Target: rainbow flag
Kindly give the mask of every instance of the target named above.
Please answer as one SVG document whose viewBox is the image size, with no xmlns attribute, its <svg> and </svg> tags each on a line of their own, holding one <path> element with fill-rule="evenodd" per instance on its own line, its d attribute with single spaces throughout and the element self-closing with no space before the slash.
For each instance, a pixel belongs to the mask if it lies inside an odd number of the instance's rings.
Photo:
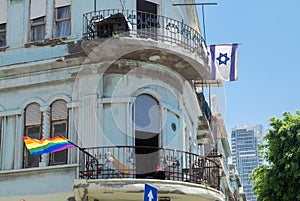
<svg viewBox="0 0 300 201">
<path fill-rule="evenodd" d="M 67 139 L 60 135 L 52 138 L 44 138 L 40 140 L 29 138 L 31 137 L 23 136 L 24 142 L 31 155 L 33 156 L 50 152 L 55 152 L 60 151 L 65 149 L 74 147 L 75 145 Z"/>
</svg>

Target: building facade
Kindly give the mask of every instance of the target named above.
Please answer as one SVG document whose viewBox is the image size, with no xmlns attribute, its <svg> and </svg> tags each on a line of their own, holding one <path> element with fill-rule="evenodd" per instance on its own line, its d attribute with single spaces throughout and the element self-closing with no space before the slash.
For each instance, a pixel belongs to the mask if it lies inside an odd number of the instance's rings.
<svg viewBox="0 0 300 201">
<path fill-rule="evenodd" d="M 233 193 L 233 195 L 236 201 L 237 200 L 242 201 L 246 201 L 247 199 L 246 194 L 243 189 L 243 187 L 241 183 L 240 177 L 238 173 L 235 165 L 231 164 L 228 165 L 229 170 L 229 174 L 230 186 L 231 186 L 230 188 Z"/>
<path fill-rule="evenodd" d="M 246 201 L 246 196 L 241 184 L 240 178 L 234 165 L 230 164 L 229 163 L 228 159 L 232 156 L 227 132 L 222 114 L 219 111 L 219 107 L 217 103 L 217 98 L 214 94 L 210 101 L 212 106 L 210 106 L 212 114 L 210 126 L 213 133 L 214 138 L 214 142 L 212 145 L 211 143 L 204 145 L 205 149 L 205 153 L 210 157 L 215 158 L 219 165 L 221 170 L 221 178 L 220 185 L 221 191 L 226 195 L 226 200 L 231 201 Z"/>
<path fill-rule="evenodd" d="M 144 184 L 148 183 L 158 188 L 159 200 L 202 200 L 221 201 L 226 200 L 225 192 L 221 186 L 221 168 L 219 163 L 214 157 L 208 156 L 202 151 L 209 144 L 213 144 L 214 135 L 211 130 L 211 115 L 205 112 L 207 105 L 204 98 L 199 98 L 198 83 L 211 79 L 205 56 L 206 46 L 200 32 L 196 6 L 174 6 L 173 3 L 194 3 L 193 0 L 71 0 L 0 0 L 0 174 L 0 201 L 19 200 L 31 201 L 44 200 L 55 201 L 139 200 L 143 199 Z M 58 136 L 62 135 L 80 147 L 31 157 L 23 142 L 23 136 L 39 139 Z"/>
<path fill-rule="evenodd" d="M 238 173 L 239 173 L 244 190 L 247 196 L 247 200 L 251 201 L 255 201 L 256 197 L 253 192 L 252 187 L 254 182 L 250 179 L 250 175 L 253 169 L 259 166 L 264 161 L 258 150 L 258 146 L 260 145 L 262 138 L 262 128 L 261 124 L 256 126 L 246 126 L 236 127 L 231 130 L 231 134 L 232 156 L 232 161 L 234 165 L 236 165 Z"/>
</svg>

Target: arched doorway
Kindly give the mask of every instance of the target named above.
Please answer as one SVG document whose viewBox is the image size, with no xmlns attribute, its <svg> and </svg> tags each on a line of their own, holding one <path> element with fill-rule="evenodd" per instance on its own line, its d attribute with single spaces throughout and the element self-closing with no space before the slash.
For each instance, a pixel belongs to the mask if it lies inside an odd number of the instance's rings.
<svg viewBox="0 0 300 201">
<path fill-rule="evenodd" d="M 158 164 L 158 152 L 160 136 L 160 112 L 159 105 L 158 101 L 151 96 L 146 94 L 142 94 L 136 98 L 134 105 L 134 114 L 135 136 L 135 140 L 136 164 L 136 170 L 137 178 L 143 178 L 152 177 L 156 167 Z"/>
</svg>

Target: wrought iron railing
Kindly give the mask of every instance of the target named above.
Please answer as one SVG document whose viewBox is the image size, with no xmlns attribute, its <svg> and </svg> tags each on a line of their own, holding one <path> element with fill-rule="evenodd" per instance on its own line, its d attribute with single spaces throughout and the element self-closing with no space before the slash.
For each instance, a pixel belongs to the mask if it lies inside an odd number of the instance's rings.
<svg viewBox="0 0 300 201">
<path fill-rule="evenodd" d="M 165 43 L 179 46 L 192 52 L 198 50 L 205 42 L 202 36 L 197 31 L 180 21 L 167 17 L 149 13 L 133 10 L 108 9 L 106 10 L 101 10 L 87 13 L 83 15 L 83 40 L 89 40 L 97 38 L 118 37 L 124 37 L 147 38 Z"/>
<path fill-rule="evenodd" d="M 200 156 L 192 153 L 170 149 L 157 148 L 151 147 L 125 146 L 107 146 L 105 147 L 86 148 L 81 154 L 80 159 L 81 165 L 79 174 L 80 178 L 89 179 L 109 179 L 116 178 L 157 179 L 183 181 L 188 182 L 206 185 L 219 190 L 220 188 L 220 172 L 218 164 L 213 159 Z"/>
</svg>

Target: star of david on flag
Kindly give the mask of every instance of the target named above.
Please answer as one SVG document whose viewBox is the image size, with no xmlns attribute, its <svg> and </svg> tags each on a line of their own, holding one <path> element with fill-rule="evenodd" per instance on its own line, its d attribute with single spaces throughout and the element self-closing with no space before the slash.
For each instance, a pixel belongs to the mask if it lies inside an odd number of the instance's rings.
<svg viewBox="0 0 300 201">
<path fill-rule="evenodd" d="M 212 75 L 212 80 L 233 81 L 237 80 L 238 79 L 237 72 L 238 74 L 237 63 L 237 54 L 238 44 L 223 44 L 219 45 L 212 45 L 208 46 L 207 59 L 208 67 L 209 65 Z"/>
</svg>

